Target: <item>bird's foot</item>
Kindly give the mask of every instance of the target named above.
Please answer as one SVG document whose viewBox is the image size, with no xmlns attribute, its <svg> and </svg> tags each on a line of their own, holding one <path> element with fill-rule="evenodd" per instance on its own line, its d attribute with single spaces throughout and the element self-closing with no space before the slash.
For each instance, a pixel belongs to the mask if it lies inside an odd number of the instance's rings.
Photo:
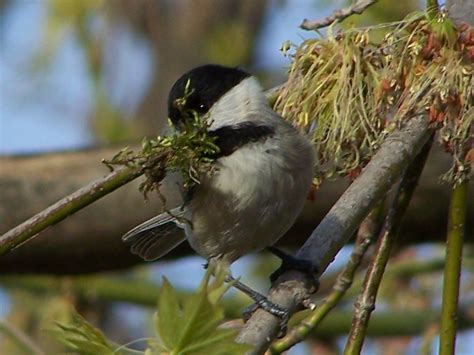
<svg viewBox="0 0 474 355">
<path fill-rule="evenodd" d="M 280 319 L 280 334 L 285 335 L 287 330 L 287 325 L 289 317 L 289 312 L 282 307 L 268 300 L 268 298 L 244 284 L 230 275 L 227 275 L 226 282 L 232 283 L 232 286 L 236 288 L 250 297 L 255 303 L 244 311 L 243 314 L 244 321 L 248 320 L 256 309 L 260 308 L 273 315 Z"/>
<path fill-rule="evenodd" d="M 288 311 L 282 307 L 270 301 L 264 296 L 260 295 L 262 298 L 258 300 L 255 300 L 255 303 L 246 308 L 243 312 L 243 316 L 244 322 L 247 322 L 255 311 L 260 308 L 269 313 L 279 318 L 279 331 L 278 338 L 282 338 L 286 335 L 288 327 L 289 315 Z"/>
<path fill-rule="evenodd" d="M 319 286 L 319 280 L 317 276 L 318 269 L 316 265 L 309 260 L 297 258 L 275 247 L 271 246 L 266 249 L 282 260 L 282 263 L 280 267 L 270 275 L 270 281 L 273 283 L 284 273 L 289 270 L 295 270 L 303 272 L 309 275 L 312 282 L 312 285 L 310 289 L 310 293 L 314 293 L 318 290 Z"/>
</svg>

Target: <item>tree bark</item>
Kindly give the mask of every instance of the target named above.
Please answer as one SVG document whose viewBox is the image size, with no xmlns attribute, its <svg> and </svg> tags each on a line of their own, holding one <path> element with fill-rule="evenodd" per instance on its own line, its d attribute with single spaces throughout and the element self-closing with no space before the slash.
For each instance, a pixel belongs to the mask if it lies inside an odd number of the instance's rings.
<svg viewBox="0 0 474 355">
<path fill-rule="evenodd" d="M 447 0 L 446 5 L 448 9 L 450 18 L 454 20 L 457 24 L 464 22 L 473 26 L 474 24 L 474 2 L 471 0 Z"/>
<path fill-rule="evenodd" d="M 43 272 L 64 270 L 64 272 L 85 272 L 120 268 L 135 264 L 141 260 L 129 253 L 126 246 L 120 241 L 120 237 L 131 225 L 151 216 L 161 209 L 156 200 L 146 206 L 138 191 L 138 182 L 134 182 L 105 197 L 90 208 L 82 210 L 66 220 L 48 229 L 42 237 L 20 246 L 4 257 L 0 258 L 0 262 L 5 269 L 24 271 L 28 269 Z M 118 149 L 96 149 L 74 153 L 58 153 L 39 156 L 1 158 L 0 190 L 2 194 L 0 206 L 1 233 L 5 231 L 45 208 L 59 199 L 107 172 L 107 168 L 100 162 L 102 158 L 110 158 Z M 135 213 L 138 207 L 142 213 Z"/>
</svg>

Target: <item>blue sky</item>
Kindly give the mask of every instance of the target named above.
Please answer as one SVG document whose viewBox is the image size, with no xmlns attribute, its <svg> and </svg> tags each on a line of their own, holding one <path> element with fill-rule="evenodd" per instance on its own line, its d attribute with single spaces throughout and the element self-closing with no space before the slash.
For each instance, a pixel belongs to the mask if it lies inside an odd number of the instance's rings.
<svg viewBox="0 0 474 355">
<path fill-rule="evenodd" d="M 32 59 L 42 44 L 42 33 L 46 12 L 45 1 L 27 1 L 18 0 L 12 2 L 11 8 L 0 17 L 1 41 L 0 66 L 0 154 L 30 153 L 83 147 L 93 143 L 87 121 L 92 105 L 91 87 L 81 49 L 72 36 L 66 36 L 48 68 L 43 71 L 34 71 Z M 104 74 L 107 82 L 112 83 L 109 94 L 113 102 L 131 110 L 138 104 L 148 85 L 153 65 L 151 53 L 145 42 L 125 29 L 114 33 L 116 48 L 111 47 L 110 51 L 114 61 L 113 72 L 108 71 Z M 268 9 L 255 53 L 255 66 L 282 70 L 289 62 L 279 51 L 281 44 L 287 40 L 298 42 L 309 34 L 297 28 L 303 17 L 324 16 L 312 0 L 291 0 L 277 6 L 275 1 Z M 332 9 L 325 5 L 324 12 L 328 13 Z"/>
</svg>

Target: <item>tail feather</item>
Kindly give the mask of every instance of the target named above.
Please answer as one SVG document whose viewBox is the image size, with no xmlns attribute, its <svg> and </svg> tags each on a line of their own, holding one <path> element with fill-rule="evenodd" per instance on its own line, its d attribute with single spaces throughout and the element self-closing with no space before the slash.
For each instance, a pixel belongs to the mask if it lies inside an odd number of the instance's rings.
<svg viewBox="0 0 474 355">
<path fill-rule="evenodd" d="M 168 213 L 164 213 L 152 218 L 129 231 L 121 239 L 131 245 L 131 252 L 141 257 L 146 260 L 154 260 L 160 258 L 185 240 L 184 233 L 179 234 L 178 230 L 181 226 L 174 216 L 178 217 L 182 217 L 184 213 L 181 208 L 175 208 Z"/>
</svg>

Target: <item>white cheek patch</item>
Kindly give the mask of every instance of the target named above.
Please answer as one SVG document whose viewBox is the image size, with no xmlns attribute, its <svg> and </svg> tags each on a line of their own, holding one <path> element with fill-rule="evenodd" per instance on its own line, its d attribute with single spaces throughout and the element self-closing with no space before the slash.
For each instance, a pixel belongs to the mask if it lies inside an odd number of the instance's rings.
<svg viewBox="0 0 474 355">
<path fill-rule="evenodd" d="M 208 119 L 210 123 L 210 130 L 213 130 L 223 126 L 236 124 L 247 120 L 247 116 L 255 112 L 260 112 L 268 110 L 269 108 L 266 98 L 257 80 L 253 77 L 250 77 L 243 80 L 237 85 L 219 99 L 210 109 Z"/>
</svg>

